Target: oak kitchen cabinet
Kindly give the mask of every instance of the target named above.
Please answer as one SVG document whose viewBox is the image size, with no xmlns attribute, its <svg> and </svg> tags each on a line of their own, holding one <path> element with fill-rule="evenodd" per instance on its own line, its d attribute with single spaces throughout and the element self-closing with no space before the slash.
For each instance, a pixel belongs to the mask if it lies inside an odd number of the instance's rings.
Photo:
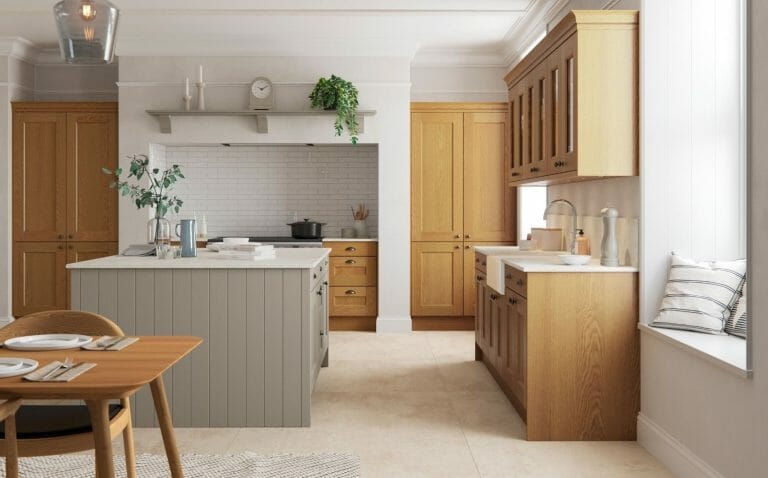
<svg viewBox="0 0 768 478">
<path fill-rule="evenodd" d="M 413 103 L 411 119 L 411 182 L 411 278 L 412 317 L 472 317 L 475 309 L 474 253 L 473 246 L 477 243 L 504 245 L 514 243 L 516 230 L 515 218 L 516 200 L 515 189 L 508 187 L 506 172 L 510 167 L 510 112 L 506 103 Z"/>
<path fill-rule="evenodd" d="M 12 133 L 13 261 L 13 312 L 16 317 L 37 311 L 69 307 L 68 280 L 64 269 L 65 263 L 111 255 L 117 253 L 117 191 L 109 188 L 111 178 L 102 172 L 103 167 L 113 169 L 117 167 L 117 103 L 27 103 L 13 103 Z"/>
<path fill-rule="evenodd" d="M 638 175 L 638 11 L 579 11 L 570 13 L 521 61 L 506 75 L 512 119 L 511 138 L 512 159 L 508 177 L 510 185 L 533 184 L 547 184 L 605 177 Z"/>
<path fill-rule="evenodd" d="M 323 247 L 331 249 L 329 261 L 329 309 L 331 330 L 356 330 L 375 331 L 378 312 L 377 282 L 378 268 L 378 243 L 372 240 L 364 241 L 351 239 L 339 241 L 324 241 Z"/>
<path fill-rule="evenodd" d="M 636 436 L 636 417 L 639 410 L 639 358 L 637 273 L 633 271 L 607 272 L 526 272 L 506 264 L 504 292 L 495 291 L 488 285 L 482 263 L 485 255 L 478 254 L 480 260 L 476 269 L 478 297 L 476 317 L 476 359 L 482 360 L 526 423 L 527 440 L 634 440 Z"/>
</svg>

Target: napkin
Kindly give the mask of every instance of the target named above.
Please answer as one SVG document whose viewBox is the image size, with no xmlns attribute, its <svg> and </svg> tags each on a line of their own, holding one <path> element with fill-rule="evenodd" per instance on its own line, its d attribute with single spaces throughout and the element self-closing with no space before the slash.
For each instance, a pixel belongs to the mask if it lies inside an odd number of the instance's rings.
<svg viewBox="0 0 768 478">
<path fill-rule="evenodd" d="M 55 361 L 28 374 L 23 377 L 25 380 L 39 382 L 69 382 L 97 365 L 94 363 L 80 363 L 62 373 L 54 374 L 54 377 L 43 380 L 46 375 L 53 370 L 62 365 L 61 361 Z"/>
<path fill-rule="evenodd" d="M 83 346 L 82 349 L 92 351 L 119 351 L 138 341 L 139 337 L 124 337 L 113 344 L 105 348 L 101 347 L 101 344 L 105 341 L 114 339 L 115 337 L 104 336 L 90 343 Z"/>
</svg>

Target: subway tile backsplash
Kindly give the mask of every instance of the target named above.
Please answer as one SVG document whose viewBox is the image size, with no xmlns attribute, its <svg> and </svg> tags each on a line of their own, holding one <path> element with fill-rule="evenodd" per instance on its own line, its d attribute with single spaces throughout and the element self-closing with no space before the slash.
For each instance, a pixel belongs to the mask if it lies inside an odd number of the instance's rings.
<svg viewBox="0 0 768 478">
<path fill-rule="evenodd" d="M 169 213 L 168 219 L 173 223 L 196 214 L 199 220 L 206 214 L 209 237 L 254 235 L 267 236 L 290 236 L 290 228 L 285 224 L 293 221 L 294 213 L 300 220 L 306 218 L 325 223 L 323 234 L 327 237 L 340 237 L 340 228 L 353 226 L 351 208 L 362 202 L 371 210 L 367 222 L 370 237 L 376 237 L 378 218 L 378 151 L 376 145 L 335 146 L 272 145 L 254 146 L 169 146 L 152 149 L 158 161 L 181 166 L 185 177 L 172 192 L 184 200 L 184 206 L 178 215 Z"/>
</svg>

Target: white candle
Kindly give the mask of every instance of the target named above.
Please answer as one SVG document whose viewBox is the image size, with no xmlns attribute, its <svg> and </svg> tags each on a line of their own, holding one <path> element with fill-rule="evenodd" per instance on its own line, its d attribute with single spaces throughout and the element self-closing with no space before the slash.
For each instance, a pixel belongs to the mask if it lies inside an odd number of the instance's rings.
<svg viewBox="0 0 768 478">
<path fill-rule="evenodd" d="M 201 65 L 199 65 L 198 76 L 198 83 L 203 83 L 203 66 Z"/>
<path fill-rule="evenodd" d="M 190 96 L 189 81 L 189 77 L 185 78 L 185 96 Z"/>
</svg>

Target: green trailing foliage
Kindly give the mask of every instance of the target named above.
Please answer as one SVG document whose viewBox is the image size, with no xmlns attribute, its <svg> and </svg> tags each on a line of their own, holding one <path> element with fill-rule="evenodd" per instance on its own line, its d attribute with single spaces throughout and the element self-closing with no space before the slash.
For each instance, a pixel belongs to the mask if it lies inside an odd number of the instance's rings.
<svg viewBox="0 0 768 478">
<path fill-rule="evenodd" d="M 131 160 L 129 171 L 125 180 L 119 180 L 124 171 L 121 167 L 113 170 L 102 168 L 104 174 L 113 175 L 115 179 L 109 186 L 119 190 L 122 196 L 130 196 L 138 209 L 149 206 L 155 208 L 155 217 L 160 218 L 164 217 L 169 210 L 179 212 L 183 204 L 182 200 L 175 196 L 170 196 L 168 193 L 179 180 L 185 178 L 179 166 L 175 165 L 161 172 L 159 168 L 149 169 L 149 157 L 144 154 L 129 156 Z M 148 183 L 147 187 L 142 187 L 141 182 L 145 178 Z M 135 177 L 136 183 L 130 184 L 128 180 Z"/>
<path fill-rule="evenodd" d="M 347 81 L 342 78 L 335 75 L 331 75 L 330 79 L 322 77 L 318 81 L 315 87 L 309 97 L 311 101 L 311 107 L 336 111 L 336 119 L 334 125 L 337 136 L 341 136 L 345 125 L 349 133 L 352 144 L 357 144 L 358 138 L 359 128 L 356 116 L 358 104 L 358 90 L 351 82 Z"/>
</svg>

